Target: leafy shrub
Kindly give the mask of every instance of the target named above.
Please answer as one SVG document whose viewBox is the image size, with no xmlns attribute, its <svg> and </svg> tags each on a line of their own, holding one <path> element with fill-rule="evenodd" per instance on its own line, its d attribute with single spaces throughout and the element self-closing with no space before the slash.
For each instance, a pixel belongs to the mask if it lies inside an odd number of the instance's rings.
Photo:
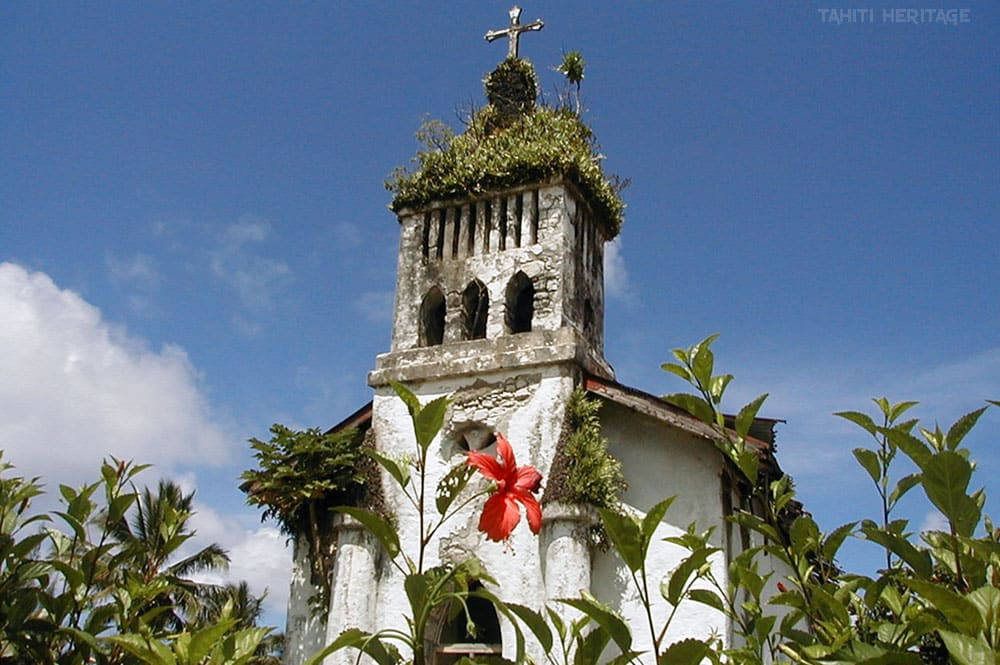
<svg viewBox="0 0 1000 665">
<path fill-rule="evenodd" d="M 617 235 L 623 222 L 624 204 L 619 194 L 624 182 L 604 174 L 598 149 L 591 129 L 570 108 L 532 107 L 525 103 L 525 89 L 533 84 L 524 72 L 532 66 L 523 60 L 515 66 L 506 61 L 486 79 L 493 103 L 473 113 L 465 132 L 454 137 L 439 131 L 420 131 L 418 137 L 433 137 L 415 157 L 415 169 L 397 168 L 385 184 L 394 195 L 391 207 L 397 212 L 405 208 L 418 208 L 433 201 L 468 197 L 563 176 L 578 187 L 593 207 L 609 238 Z"/>
<path fill-rule="evenodd" d="M 599 400 L 588 398 L 583 388 L 577 388 L 571 394 L 567 404 L 563 438 L 555 457 L 544 501 L 588 505 L 598 508 L 612 508 L 618 505 L 620 493 L 627 487 L 620 462 L 609 453 L 607 440 L 602 436 L 598 414 L 601 405 Z"/>
</svg>

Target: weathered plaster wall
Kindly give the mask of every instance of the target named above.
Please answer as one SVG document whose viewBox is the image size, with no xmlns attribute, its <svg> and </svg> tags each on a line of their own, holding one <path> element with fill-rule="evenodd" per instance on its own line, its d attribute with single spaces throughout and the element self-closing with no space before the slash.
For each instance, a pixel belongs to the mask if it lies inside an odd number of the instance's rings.
<svg viewBox="0 0 1000 665">
<path fill-rule="evenodd" d="M 432 490 L 452 466 L 465 463 L 466 456 L 460 442 L 465 432 L 478 426 L 505 433 L 511 443 L 519 464 L 532 464 L 546 477 L 558 442 L 566 400 L 575 382 L 566 364 L 490 373 L 471 381 L 458 379 L 432 381 L 410 385 L 423 404 L 445 394 L 454 399 L 445 420 L 448 424 L 430 449 L 427 487 Z M 478 501 L 455 516 L 428 547 L 425 567 L 477 556 L 501 585 L 496 591 L 504 599 L 539 608 L 546 598 L 540 541 L 522 519 L 508 545 L 488 541 L 477 529 L 482 503 Z M 416 445 L 406 407 L 389 388 L 378 388 L 372 409 L 379 450 L 397 457 L 416 455 Z M 376 591 L 375 625 L 405 629 L 403 618 L 409 611 L 400 573 L 383 561 Z M 400 541 L 412 557 L 416 557 L 420 523 L 414 510 L 390 480 L 385 486 L 387 499 L 398 517 Z M 510 626 L 501 618 L 505 655 L 513 655 L 514 635 Z M 331 626 L 330 635 L 350 626 Z M 486 487 L 485 481 L 477 477 L 473 486 Z M 495 454 L 495 443 L 483 450 Z"/>
<path fill-rule="evenodd" d="M 569 184 L 556 183 L 536 188 L 522 188 L 476 200 L 444 204 L 417 211 L 405 211 L 400 215 L 401 235 L 397 275 L 392 351 L 402 351 L 420 346 L 420 305 L 425 295 L 435 286 L 444 293 L 446 304 L 445 343 L 462 341 L 462 292 L 474 280 L 480 280 L 488 290 L 490 303 L 486 338 L 495 339 L 507 334 L 505 300 L 507 287 L 515 273 L 522 272 L 534 283 L 535 298 L 532 330 L 556 331 L 564 327 L 576 328 L 600 354 L 603 349 L 603 237 Z M 500 246 L 500 216 L 505 214 L 505 243 Z M 585 300 L 592 313 L 585 323 Z M 521 232 L 512 233 L 517 218 Z"/>
<path fill-rule="evenodd" d="M 308 599 L 320 593 L 318 586 L 312 583 L 306 539 L 295 539 L 286 623 L 286 631 L 285 660 L 290 663 L 298 663 L 320 650 L 326 643 L 326 625 L 325 618 L 315 611 Z"/>
<path fill-rule="evenodd" d="M 657 591 L 661 580 L 675 568 L 687 554 L 682 548 L 662 541 L 665 537 L 682 534 L 691 522 L 696 522 L 699 533 L 715 526 L 712 544 L 723 549 L 723 526 L 720 475 L 723 460 L 711 443 L 605 400 L 600 413 L 603 435 L 609 439 L 611 453 L 621 460 L 629 488 L 623 497 L 625 504 L 642 514 L 658 502 L 671 496 L 676 498 L 653 539 L 647 560 L 649 584 L 652 591 L 654 624 L 659 631 L 669 615 L 670 607 Z M 639 603 L 628 569 L 613 552 L 596 552 L 593 566 L 593 589 L 596 596 L 621 613 L 632 628 L 637 649 L 651 650 L 651 643 L 645 611 Z M 728 636 L 728 623 L 721 614 L 704 605 L 687 601 L 676 615 L 667 634 L 666 643 L 689 637 L 706 638 L 712 635 Z M 713 560 L 713 572 L 723 584 L 726 579 L 726 566 L 721 554 Z"/>
</svg>

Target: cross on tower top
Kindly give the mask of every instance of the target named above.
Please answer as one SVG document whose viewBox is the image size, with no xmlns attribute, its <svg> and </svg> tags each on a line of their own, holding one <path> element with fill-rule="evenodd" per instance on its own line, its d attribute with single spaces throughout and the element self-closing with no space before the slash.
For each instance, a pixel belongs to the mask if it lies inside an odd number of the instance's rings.
<svg viewBox="0 0 1000 665">
<path fill-rule="evenodd" d="M 505 35 L 509 38 L 508 58 L 518 58 L 518 45 L 520 33 L 528 31 L 536 31 L 541 30 L 544 26 L 543 20 L 538 19 L 531 23 L 522 25 L 519 21 L 522 9 L 516 5 L 509 10 L 510 24 L 507 28 L 501 29 L 489 30 L 485 35 L 486 41 L 491 42 Z"/>
</svg>

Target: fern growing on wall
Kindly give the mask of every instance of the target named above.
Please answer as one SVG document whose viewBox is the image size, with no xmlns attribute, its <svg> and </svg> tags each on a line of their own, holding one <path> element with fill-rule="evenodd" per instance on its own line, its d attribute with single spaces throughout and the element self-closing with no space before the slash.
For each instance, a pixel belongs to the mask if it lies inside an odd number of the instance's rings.
<svg viewBox="0 0 1000 665">
<path fill-rule="evenodd" d="M 589 398 L 583 388 L 578 388 L 572 392 L 567 403 L 563 432 L 554 460 L 543 499 L 543 504 L 556 502 L 592 506 L 596 508 L 617 508 L 621 493 L 627 487 L 620 462 L 608 450 L 608 441 L 602 436 L 598 414 L 601 404 L 597 399 Z"/>
</svg>

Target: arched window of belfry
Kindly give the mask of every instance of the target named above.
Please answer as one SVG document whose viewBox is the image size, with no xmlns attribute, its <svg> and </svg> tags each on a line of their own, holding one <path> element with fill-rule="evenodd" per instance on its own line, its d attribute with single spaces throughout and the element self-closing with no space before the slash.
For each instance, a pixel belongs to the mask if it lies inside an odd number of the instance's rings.
<svg viewBox="0 0 1000 665">
<path fill-rule="evenodd" d="M 508 332 L 513 334 L 531 331 L 534 312 L 534 300 L 535 290 L 533 282 L 524 272 L 518 271 L 511 279 L 506 288 L 506 314 L 505 321 Z"/>
<path fill-rule="evenodd" d="M 442 344 L 444 337 L 445 318 L 446 308 L 444 296 L 439 288 L 435 286 L 424 296 L 420 309 L 419 346 L 433 346 Z"/>
<path fill-rule="evenodd" d="M 595 332 L 595 316 L 593 307 L 590 297 L 584 300 L 584 330 L 586 334 L 590 335 Z"/>
<path fill-rule="evenodd" d="M 486 327 L 489 309 L 489 295 L 486 286 L 478 280 L 473 280 L 466 288 L 463 293 L 462 303 L 463 307 L 462 315 L 463 327 L 463 335 L 466 340 L 486 338 Z"/>
<path fill-rule="evenodd" d="M 464 657 L 476 658 L 474 656 L 498 655 L 502 654 L 502 639 L 500 625 L 495 607 L 489 600 L 475 596 L 466 597 L 465 609 L 455 600 L 449 605 L 436 608 L 427 628 L 425 647 L 428 665 L 451 665 L 458 662 Z M 468 590 L 473 591 L 483 588 L 480 582 L 472 582 Z M 470 623 L 474 630 L 469 631 Z"/>
</svg>

